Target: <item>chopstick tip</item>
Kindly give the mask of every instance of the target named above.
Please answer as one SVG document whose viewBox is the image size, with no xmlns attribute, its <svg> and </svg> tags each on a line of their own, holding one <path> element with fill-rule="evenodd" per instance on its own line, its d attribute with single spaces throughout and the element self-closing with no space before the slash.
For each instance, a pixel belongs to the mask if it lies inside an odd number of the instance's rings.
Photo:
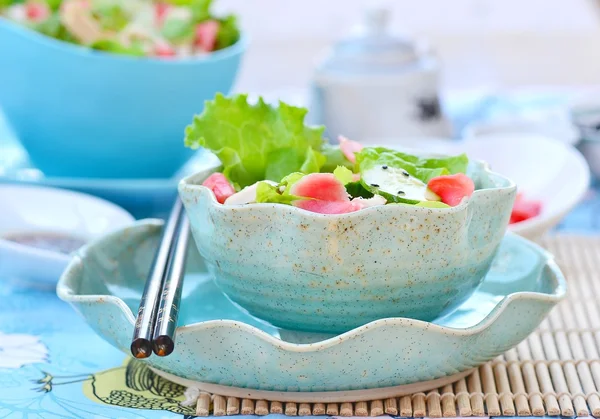
<svg viewBox="0 0 600 419">
<path fill-rule="evenodd" d="M 155 354 L 162 357 L 170 355 L 174 349 L 174 341 L 168 336 L 162 335 L 157 337 L 153 341 L 153 349 Z"/>
<path fill-rule="evenodd" d="M 135 358 L 140 359 L 148 358 L 152 353 L 152 345 L 148 339 L 139 338 L 132 341 L 130 349 L 132 354 Z"/>
</svg>

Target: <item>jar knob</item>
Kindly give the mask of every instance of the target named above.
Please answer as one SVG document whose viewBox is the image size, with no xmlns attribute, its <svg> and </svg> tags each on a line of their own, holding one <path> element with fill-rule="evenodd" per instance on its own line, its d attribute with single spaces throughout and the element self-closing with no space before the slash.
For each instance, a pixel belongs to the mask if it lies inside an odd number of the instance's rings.
<svg viewBox="0 0 600 419">
<path fill-rule="evenodd" d="M 387 32 L 387 30 L 390 20 L 390 9 L 381 4 L 379 5 L 373 5 L 365 9 L 364 16 L 364 24 L 366 31 L 367 35 L 381 35 Z"/>
</svg>

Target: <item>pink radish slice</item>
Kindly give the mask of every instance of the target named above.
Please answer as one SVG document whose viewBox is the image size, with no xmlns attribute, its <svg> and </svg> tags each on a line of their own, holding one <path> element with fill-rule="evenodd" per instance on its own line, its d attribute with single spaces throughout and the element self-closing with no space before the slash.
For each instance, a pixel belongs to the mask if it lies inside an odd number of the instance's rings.
<svg viewBox="0 0 600 419">
<path fill-rule="evenodd" d="M 157 57 L 168 58 L 170 58 L 176 56 L 176 52 L 174 48 L 170 45 L 164 42 L 160 42 L 155 45 L 154 52 Z"/>
<path fill-rule="evenodd" d="M 344 185 L 331 173 L 314 173 L 305 176 L 292 186 L 289 192 L 293 195 L 314 199 L 293 201 L 293 205 L 300 208 L 313 212 L 325 214 L 339 214 L 352 212 L 360 210 L 362 207 L 359 203 L 350 201 Z"/>
<path fill-rule="evenodd" d="M 355 198 L 350 202 L 357 204 L 362 209 L 374 206 L 378 206 L 385 205 L 387 201 L 386 200 L 385 198 L 379 195 L 375 195 L 372 197 L 367 199 L 358 197 L 359 198 Z"/>
<path fill-rule="evenodd" d="M 205 52 L 209 52 L 214 50 L 216 44 L 217 36 L 219 29 L 219 23 L 213 20 L 209 20 L 196 25 L 195 35 L 196 35 L 194 43 L 196 47 Z"/>
<path fill-rule="evenodd" d="M 219 203 L 223 204 L 227 198 L 231 196 L 235 193 L 235 189 L 233 187 L 222 173 L 213 173 L 201 184 L 210 189 L 214 194 L 216 198 Z"/>
<path fill-rule="evenodd" d="M 344 155 L 350 162 L 355 163 L 356 161 L 355 153 L 359 152 L 364 148 L 360 143 L 350 140 L 343 136 L 339 136 L 338 139 L 340 143 L 340 148 Z"/>
<path fill-rule="evenodd" d="M 453 206 L 459 205 L 464 197 L 468 197 L 472 195 L 475 189 L 473 181 L 469 177 L 461 173 L 457 173 L 459 174 L 440 176 L 431 179 L 428 184 L 429 189 L 440 197 L 442 201 L 448 205 Z"/>
<path fill-rule="evenodd" d="M 31 2 L 26 4 L 26 8 L 25 9 L 28 20 L 35 22 L 40 22 L 46 20 L 50 15 L 50 10 L 48 6 L 44 3 Z"/>
<path fill-rule="evenodd" d="M 163 23 L 167 13 L 170 7 L 169 4 L 162 2 L 158 2 L 155 6 L 155 19 L 157 26 L 162 26 Z"/>
<path fill-rule="evenodd" d="M 291 187 L 290 192 L 293 195 L 304 197 L 312 198 L 325 201 L 349 201 L 349 197 L 343 184 L 331 173 L 313 173 L 303 177 Z"/>
<path fill-rule="evenodd" d="M 360 205 L 351 201 L 334 201 L 312 200 L 303 200 L 299 201 L 295 201 L 294 206 L 316 213 L 327 214 L 340 214 L 354 212 L 361 209 Z"/>
<path fill-rule="evenodd" d="M 522 197 L 522 194 L 518 194 L 515 201 L 511 214 L 509 223 L 512 224 L 527 220 L 527 219 L 532 218 L 540 214 L 542 210 L 542 203 L 539 201 L 531 200 L 527 200 Z"/>
</svg>

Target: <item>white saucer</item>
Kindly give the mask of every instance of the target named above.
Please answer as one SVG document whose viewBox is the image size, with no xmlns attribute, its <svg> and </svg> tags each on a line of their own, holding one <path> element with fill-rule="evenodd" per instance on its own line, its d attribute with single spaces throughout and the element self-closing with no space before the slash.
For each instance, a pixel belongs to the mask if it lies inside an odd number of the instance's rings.
<svg viewBox="0 0 600 419">
<path fill-rule="evenodd" d="M 30 186 L 0 185 L 0 278 L 14 279 L 22 282 L 54 285 L 70 260 L 70 254 L 31 246 L 13 241 L 16 237 L 35 235 L 49 237 L 68 237 L 84 244 L 117 229 L 120 229 L 134 222 L 134 218 L 122 208 L 98 198 L 79 193 L 56 189 Z"/>
</svg>

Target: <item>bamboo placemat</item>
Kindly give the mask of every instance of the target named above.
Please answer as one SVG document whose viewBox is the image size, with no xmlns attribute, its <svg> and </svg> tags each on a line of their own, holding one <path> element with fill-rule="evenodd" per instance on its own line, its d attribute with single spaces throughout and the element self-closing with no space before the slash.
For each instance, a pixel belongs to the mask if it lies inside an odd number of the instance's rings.
<svg viewBox="0 0 600 419">
<path fill-rule="evenodd" d="M 557 261 L 565 273 L 568 281 L 568 298 L 556 307 L 535 333 L 515 348 L 481 367 L 469 376 L 451 385 L 426 393 L 419 393 L 409 396 L 364 402 L 333 404 L 283 403 L 274 401 L 241 399 L 205 393 L 196 393 L 190 388 L 186 393 L 196 405 L 197 416 L 249 414 L 264 415 L 275 413 L 293 416 L 321 415 L 342 416 L 377 416 L 387 414 L 408 417 L 505 416 L 600 416 L 600 237 L 588 237 L 560 234 L 545 239 L 542 244 L 555 255 Z"/>
</svg>

